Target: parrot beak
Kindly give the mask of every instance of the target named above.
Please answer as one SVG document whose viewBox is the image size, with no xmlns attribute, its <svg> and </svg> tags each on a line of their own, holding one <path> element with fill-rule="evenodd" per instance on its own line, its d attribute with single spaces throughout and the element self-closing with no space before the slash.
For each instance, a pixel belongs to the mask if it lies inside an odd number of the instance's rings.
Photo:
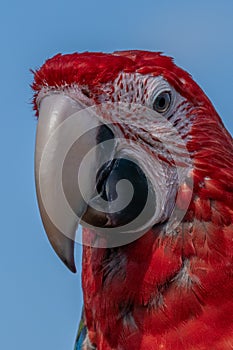
<svg viewBox="0 0 233 350">
<path fill-rule="evenodd" d="M 56 253 L 72 272 L 76 272 L 74 257 L 74 242 L 71 238 L 74 233 L 73 231 L 78 223 L 73 222 L 70 227 L 70 237 L 65 235 L 59 229 L 50 218 L 47 209 L 42 198 L 42 190 L 41 186 L 44 186 L 44 191 L 49 193 L 53 187 L 54 176 L 56 176 L 52 167 L 50 167 L 48 163 L 47 171 L 43 173 L 40 171 L 41 161 L 45 147 L 54 130 L 64 121 L 66 117 L 74 112 L 72 109 L 72 104 L 70 104 L 68 98 L 64 96 L 54 95 L 43 98 L 40 107 L 39 118 L 38 122 L 36 139 L 35 158 L 35 177 L 37 196 L 38 203 L 43 224 L 49 240 Z M 56 147 L 51 152 L 51 158 L 56 159 Z"/>
<path fill-rule="evenodd" d="M 77 118 L 69 118 L 78 112 L 83 110 L 83 105 L 67 96 L 59 94 L 53 94 L 43 98 L 40 104 L 36 139 L 35 158 L 35 177 L 37 197 L 40 212 L 44 227 L 49 240 L 56 253 L 65 264 L 72 272 L 76 272 L 74 257 L 74 243 L 76 231 L 80 220 L 87 207 L 86 203 L 77 185 L 77 170 L 83 158 L 90 148 L 95 147 L 97 140 L 96 135 L 100 122 L 87 113 L 79 118 L 77 128 Z M 93 188 L 92 184 L 93 170 L 93 163 L 95 166 L 96 161 L 92 159 L 88 163 L 91 167 L 85 169 L 85 173 L 88 179 L 84 184 L 84 188 L 85 196 L 89 198 L 91 196 Z M 79 138 L 78 142 L 75 141 Z"/>
<path fill-rule="evenodd" d="M 161 176 L 159 181 L 147 168 L 150 163 L 150 155 L 146 150 L 142 150 L 140 143 L 132 148 L 118 137 L 116 126 L 105 122 L 103 118 L 106 110 L 104 106 L 95 108 L 95 106 L 89 108 L 81 102 L 82 98 L 77 101 L 64 94 L 53 93 L 44 97 L 40 102 L 36 141 L 35 160 L 35 178 L 38 203 L 43 224 L 50 243 L 59 257 L 71 271 L 76 272 L 74 257 L 74 243 L 79 222 L 99 235 L 103 234 L 109 247 L 127 244 L 138 238 L 157 222 L 162 222 L 166 198 L 168 197 L 168 190 Z M 83 236 L 82 244 L 86 243 Z"/>
</svg>

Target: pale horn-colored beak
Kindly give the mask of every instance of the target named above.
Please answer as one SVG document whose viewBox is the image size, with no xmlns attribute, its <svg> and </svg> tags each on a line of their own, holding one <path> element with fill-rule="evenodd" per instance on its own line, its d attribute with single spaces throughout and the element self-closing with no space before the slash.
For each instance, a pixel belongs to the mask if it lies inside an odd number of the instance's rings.
<svg viewBox="0 0 233 350">
<path fill-rule="evenodd" d="M 106 239 L 109 246 L 117 246 L 131 242 L 139 237 L 162 218 L 164 203 L 167 197 L 167 186 L 157 180 L 156 176 L 147 176 L 147 166 L 151 158 L 141 167 L 141 145 L 134 144 L 132 149 L 119 138 L 115 124 L 106 122 L 109 111 L 109 105 L 95 105 L 89 108 L 81 103 L 82 97 L 77 101 L 62 93 L 54 93 L 44 97 L 40 103 L 36 142 L 35 161 L 35 172 L 37 196 L 40 212 L 46 233 L 56 253 L 72 272 L 76 271 L 74 259 L 74 242 L 79 222 L 84 226 L 101 234 L 107 234 Z M 145 160 L 151 155 L 145 150 L 143 154 Z M 166 191 L 159 196 L 160 189 L 165 187 Z M 138 162 L 135 153 L 135 148 L 138 152 Z M 120 109 L 123 114 L 129 110 Z M 82 244 L 87 243 L 84 238 Z M 113 105 L 110 112 L 114 111 Z M 119 105 L 116 110 L 119 113 Z"/>
<path fill-rule="evenodd" d="M 96 145 L 96 134 L 99 121 L 86 113 L 86 115 L 77 116 L 78 112 L 84 110 L 83 105 L 63 94 L 53 94 L 43 98 L 40 104 L 37 130 L 35 156 L 35 174 L 37 197 L 41 216 L 47 236 L 56 253 L 72 272 L 76 271 L 74 259 L 74 241 L 79 219 L 85 211 L 87 206 L 82 194 L 80 192 L 77 183 L 77 169 L 86 153 Z M 86 169 L 86 178 L 87 188 L 84 188 L 85 196 L 90 197 L 92 193 L 93 189 L 91 177 L 95 174 L 93 167 L 96 161 L 89 161 L 90 167 Z M 72 115 L 77 115 L 73 119 Z"/>
</svg>

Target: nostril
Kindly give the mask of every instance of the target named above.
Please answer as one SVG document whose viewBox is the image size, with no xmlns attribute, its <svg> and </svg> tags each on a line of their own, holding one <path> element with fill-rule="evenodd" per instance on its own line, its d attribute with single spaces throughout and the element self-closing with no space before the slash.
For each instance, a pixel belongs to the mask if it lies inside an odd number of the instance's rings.
<svg viewBox="0 0 233 350">
<path fill-rule="evenodd" d="M 82 88 L 81 90 L 82 94 L 89 98 L 91 97 L 89 90 L 86 89 L 88 88 Z"/>
</svg>

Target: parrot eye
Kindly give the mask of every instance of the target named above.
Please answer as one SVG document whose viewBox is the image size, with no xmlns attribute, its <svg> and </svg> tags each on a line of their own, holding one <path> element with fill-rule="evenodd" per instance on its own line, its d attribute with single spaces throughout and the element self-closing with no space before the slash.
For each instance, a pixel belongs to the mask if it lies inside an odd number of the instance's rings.
<svg viewBox="0 0 233 350">
<path fill-rule="evenodd" d="M 161 113 L 165 113 L 169 108 L 171 104 L 171 93 L 168 91 L 163 91 L 156 97 L 153 103 L 153 108 L 156 112 Z"/>
</svg>

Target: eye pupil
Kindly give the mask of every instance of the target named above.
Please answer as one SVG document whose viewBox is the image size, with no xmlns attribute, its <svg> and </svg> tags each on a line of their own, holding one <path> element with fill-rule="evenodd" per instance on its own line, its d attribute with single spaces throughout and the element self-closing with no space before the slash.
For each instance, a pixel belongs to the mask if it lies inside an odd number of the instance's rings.
<svg viewBox="0 0 233 350">
<path fill-rule="evenodd" d="M 162 97 L 160 98 L 158 103 L 160 108 L 164 108 L 166 102 L 164 97 Z"/>
<path fill-rule="evenodd" d="M 160 93 L 156 98 L 153 104 L 153 108 L 156 112 L 161 113 L 163 113 L 167 111 L 170 106 L 171 102 L 171 96 L 170 92 L 166 92 L 168 91 Z"/>
</svg>

